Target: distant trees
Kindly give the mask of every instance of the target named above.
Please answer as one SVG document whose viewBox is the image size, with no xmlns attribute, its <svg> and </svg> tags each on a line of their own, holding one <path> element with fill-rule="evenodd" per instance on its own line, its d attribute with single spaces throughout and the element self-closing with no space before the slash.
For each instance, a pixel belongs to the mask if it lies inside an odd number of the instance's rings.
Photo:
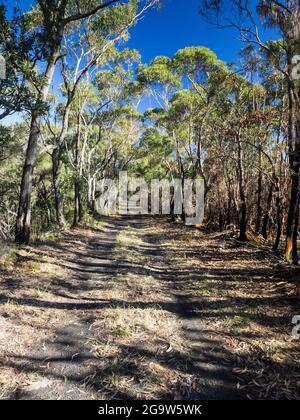
<svg viewBox="0 0 300 420">
<path fill-rule="evenodd" d="M 287 221 L 287 190 L 289 185 L 287 156 L 288 150 L 287 142 L 289 121 L 287 112 L 288 106 L 285 81 L 283 74 L 275 71 L 264 50 L 256 50 L 249 46 L 241 52 L 241 66 L 238 73 L 221 62 L 211 50 L 201 47 L 188 48 L 178 51 L 173 58 L 158 57 L 148 66 L 143 65 L 138 70 L 138 80 L 142 87 L 146 87 L 158 104 L 157 109 L 147 110 L 144 117 L 147 127 L 141 142 L 138 146 L 139 152 L 132 169 L 147 177 L 157 176 L 182 179 L 200 177 L 204 179 L 206 190 L 206 222 L 222 230 L 231 225 L 239 226 L 239 239 L 243 241 L 247 239 L 247 232 L 250 228 L 271 242 L 275 251 L 279 248 L 281 236 Z"/>
<path fill-rule="evenodd" d="M 128 37 L 128 29 L 136 22 L 137 10 L 131 2 L 125 5 L 117 6 L 102 13 L 101 17 L 101 21 L 97 22 L 89 19 L 82 22 L 69 34 L 65 36 L 63 41 L 60 61 L 61 63 L 61 72 L 63 79 L 62 92 L 66 98 L 65 104 L 59 104 L 59 110 L 62 114 L 61 123 L 61 127 L 58 134 L 54 136 L 55 147 L 52 153 L 52 166 L 53 184 L 55 196 L 56 214 L 57 225 L 64 226 L 63 201 L 59 183 L 59 175 L 60 157 L 69 128 L 70 115 L 76 103 L 79 108 L 77 119 L 73 124 L 78 128 L 77 138 L 80 135 L 82 114 L 89 98 L 88 97 L 80 102 L 80 94 L 83 90 L 84 81 L 93 79 L 91 72 L 109 65 L 114 66 L 121 54 L 116 50 L 116 43 Z M 102 104 L 98 107 L 102 110 L 108 104 Z M 76 190 L 80 196 L 77 184 Z"/>
</svg>

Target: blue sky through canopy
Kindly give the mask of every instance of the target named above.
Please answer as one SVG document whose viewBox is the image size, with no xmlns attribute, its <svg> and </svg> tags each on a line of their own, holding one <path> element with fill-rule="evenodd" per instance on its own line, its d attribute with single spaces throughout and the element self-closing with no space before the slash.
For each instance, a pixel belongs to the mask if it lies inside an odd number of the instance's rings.
<svg viewBox="0 0 300 420">
<path fill-rule="evenodd" d="M 233 29 L 218 29 L 203 20 L 199 14 L 199 8 L 202 0 L 161 0 L 161 7 L 150 11 L 140 21 L 137 26 L 131 30 L 131 38 L 126 47 L 136 49 L 141 53 L 143 63 L 148 63 L 155 57 L 159 55 L 166 55 L 171 57 L 179 49 L 190 46 L 204 46 L 213 50 L 220 59 L 228 63 L 238 62 L 240 49 L 245 45 L 239 41 L 239 35 L 237 31 Z M 15 5 L 19 5 L 22 10 L 29 10 L 31 5 L 37 3 L 33 0 L 9 0 L 5 2 L 10 14 Z M 261 28 L 261 35 L 263 39 L 273 39 L 278 37 L 275 32 Z M 150 98 L 147 98 L 143 101 L 142 108 L 156 106 Z M 258 3 L 253 0 L 253 4 Z"/>
</svg>

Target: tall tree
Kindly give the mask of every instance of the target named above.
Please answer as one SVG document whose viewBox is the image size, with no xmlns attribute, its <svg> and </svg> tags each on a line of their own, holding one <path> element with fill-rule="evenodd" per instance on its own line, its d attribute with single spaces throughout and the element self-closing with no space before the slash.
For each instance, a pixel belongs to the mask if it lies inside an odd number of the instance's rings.
<svg viewBox="0 0 300 420">
<path fill-rule="evenodd" d="M 287 260 L 292 260 L 294 264 L 298 264 L 298 238 L 299 216 L 300 186 L 300 80 L 295 74 L 296 59 L 300 53 L 300 0 L 292 0 L 279 1 L 275 0 L 260 0 L 254 9 L 251 0 L 241 0 L 226 2 L 222 0 L 204 0 L 201 13 L 215 22 L 220 27 L 226 27 L 230 26 L 236 28 L 240 33 L 242 41 L 256 45 L 266 51 L 275 69 L 284 75 L 289 105 L 288 146 L 291 182 L 290 198 L 286 232 L 286 248 L 285 255 Z M 281 51 L 284 51 L 284 56 L 278 52 L 278 48 L 273 49 L 274 43 L 270 42 L 264 42 L 260 35 L 259 26 L 256 22 L 257 15 L 262 19 L 265 25 L 277 29 L 281 36 Z"/>
<path fill-rule="evenodd" d="M 36 101 L 31 111 L 31 118 L 30 131 L 21 185 L 20 199 L 16 227 L 16 243 L 28 243 L 30 239 L 31 211 L 31 201 L 33 173 L 36 161 L 37 147 L 41 132 L 40 129 L 41 121 L 47 109 L 47 100 L 57 63 L 60 57 L 63 38 L 67 30 L 72 32 L 72 27 L 82 20 L 93 18 L 97 19 L 98 13 L 119 3 L 131 3 L 135 5 L 138 1 L 132 0 L 121 2 L 116 0 L 102 1 L 89 1 L 53 0 L 49 1 L 41 0 L 37 0 L 38 7 L 32 11 L 37 15 L 36 24 L 34 29 L 36 37 L 39 41 L 45 64 L 45 69 L 41 78 L 41 83 L 37 91 L 36 97 Z"/>
</svg>

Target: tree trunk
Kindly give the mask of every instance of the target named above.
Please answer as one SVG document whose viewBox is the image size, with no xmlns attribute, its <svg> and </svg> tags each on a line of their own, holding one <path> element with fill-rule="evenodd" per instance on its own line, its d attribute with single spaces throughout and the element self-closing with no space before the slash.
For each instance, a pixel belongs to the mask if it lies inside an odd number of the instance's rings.
<svg viewBox="0 0 300 420">
<path fill-rule="evenodd" d="M 81 190 L 81 183 L 79 165 L 79 150 L 81 134 L 81 110 L 77 117 L 77 127 L 75 141 L 75 162 L 74 162 L 76 173 L 75 172 L 74 191 L 74 213 L 73 226 L 76 227 L 82 220 L 84 215 L 83 208 Z"/>
<path fill-rule="evenodd" d="M 94 179 L 92 178 L 91 177 L 88 181 L 88 208 L 91 213 L 94 213 L 95 211 L 95 196 Z"/>
<path fill-rule="evenodd" d="M 70 112 L 73 96 L 69 96 L 63 116 L 63 122 L 61 131 L 56 141 L 56 146 L 52 154 L 52 176 L 53 186 L 55 198 L 56 220 L 57 224 L 61 227 L 65 225 L 65 222 L 63 206 L 63 197 L 61 192 L 60 183 L 59 173 L 60 167 L 60 161 L 61 153 L 65 138 L 66 137 L 69 125 L 69 118 Z"/>
<path fill-rule="evenodd" d="M 37 146 L 40 133 L 40 115 L 38 111 L 34 111 L 32 114 L 32 119 L 28 144 L 22 178 L 19 205 L 17 216 L 15 240 L 17 244 L 28 244 L 30 240 L 31 224 L 31 207 L 32 185 L 33 173 L 36 160 Z"/>
<path fill-rule="evenodd" d="M 275 199 L 276 207 L 276 229 L 277 229 L 275 242 L 273 246 L 273 250 L 276 251 L 278 250 L 280 243 L 281 236 L 282 232 L 282 227 L 281 200 L 279 188 L 279 187 L 277 184 L 276 191 L 276 201 Z"/>
<path fill-rule="evenodd" d="M 290 165 L 295 169 L 295 173 L 292 176 L 292 183 L 290 199 L 290 203 L 287 223 L 286 240 L 286 247 L 285 256 L 287 261 L 292 260 L 294 264 L 298 264 L 297 238 L 298 234 L 297 235 L 299 216 L 299 166 L 297 170 L 295 162 Z"/>
<path fill-rule="evenodd" d="M 56 221 L 59 226 L 62 227 L 65 225 L 65 221 L 63 207 L 63 200 L 60 187 L 59 172 L 60 155 L 60 151 L 58 147 L 53 151 L 52 158 L 52 175 L 53 187 L 54 191 L 55 203 Z"/>
<path fill-rule="evenodd" d="M 298 249 L 297 242 L 298 236 L 299 214 L 300 186 L 299 182 L 300 172 L 300 79 L 293 76 L 294 65 L 293 61 L 294 57 L 299 55 L 300 47 L 300 0 L 297 0 L 291 16 L 289 16 L 289 29 L 286 34 L 287 36 L 287 69 L 288 75 L 287 79 L 288 85 L 289 115 L 288 146 L 291 177 L 291 188 L 290 203 L 287 224 L 285 257 L 289 261 L 291 258 L 294 264 L 298 264 Z"/>
<path fill-rule="evenodd" d="M 40 136 L 40 124 L 43 113 L 42 106 L 46 102 L 56 66 L 56 62 L 59 56 L 60 44 L 54 47 L 50 56 L 45 74 L 45 83 L 37 101 L 37 105 L 40 109 L 37 108 L 32 111 L 30 131 L 25 161 L 22 178 L 18 210 L 16 224 L 15 241 L 19 244 L 28 244 L 30 240 L 31 226 L 31 204 L 33 180 L 33 174 L 36 161 L 37 147 Z"/>
<path fill-rule="evenodd" d="M 299 183 L 300 169 L 300 110 L 299 95 L 295 90 L 293 82 L 289 80 L 289 157 L 291 176 L 291 186 L 290 203 L 287 222 L 285 258 L 290 262 L 291 258 L 294 264 L 298 264 L 298 248 L 297 244 L 298 236 L 299 212 L 299 205 L 300 187 Z M 290 61 L 289 65 L 290 69 L 292 65 Z"/>
<path fill-rule="evenodd" d="M 265 213 L 263 219 L 262 230 L 262 234 L 265 240 L 269 239 L 268 238 L 268 227 L 270 218 L 270 214 L 272 205 L 272 201 L 274 186 L 273 182 L 270 186 L 269 192 L 268 194 L 266 208 Z"/>
<path fill-rule="evenodd" d="M 82 199 L 81 188 L 81 183 L 79 179 L 76 179 L 74 185 L 74 191 L 75 195 L 74 202 L 74 215 L 73 226 L 76 227 L 83 220 L 84 214 Z"/>
<path fill-rule="evenodd" d="M 181 156 L 179 159 L 180 176 L 181 182 L 182 193 L 183 201 L 185 197 L 184 196 L 185 178 L 185 172 Z M 186 216 L 185 207 L 183 203 L 182 210 L 181 218 L 183 222 L 184 224 L 186 221 Z"/>
<path fill-rule="evenodd" d="M 238 152 L 238 160 L 237 158 L 238 166 L 238 178 L 239 188 L 240 210 L 240 231 L 239 240 L 242 241 L 247 241 L 247 209 L 245 192 L 244 185 L 245 184 L 244 179 L 243 156 L 243 152 L 239 136 L 239 134 L 237 138 Z"/>
<path fill-rule="evenodd" d="M 259 168 L 257 192 L 257 202 L 256 221 L 256 227 L 255 229 L 257 235 L 260 231 L 261 226 L 262 210 L 261 204 L 262 200 L 262 154 L 261 149 L 260 147 L 259 154 Z"/>
</svg>

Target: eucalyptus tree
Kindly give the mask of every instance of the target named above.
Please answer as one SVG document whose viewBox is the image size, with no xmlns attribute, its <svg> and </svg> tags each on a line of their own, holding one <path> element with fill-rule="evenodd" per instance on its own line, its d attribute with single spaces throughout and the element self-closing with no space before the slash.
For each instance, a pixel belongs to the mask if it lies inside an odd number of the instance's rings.
<svg viewBox="0 0 300 420">
<path fill-rule="evenodd" d="M 31 21 L 33 22 L 32 33 L 39 44 L 41 54 L 40 61 L 44 62 L 43 69 L 40 74 L 40 84 L 36 90 L 36 100 L 31 110 L 31 119 L 30 130 L 21 186 L 20 199 L 16 227 L 16 241 L 19 243 L 28 243 L 30 238 L 31 212 L 31 203 L 33 172 L 35 166 L 38 142 L 40 138 L 40 127 L 43 117 L 47 111 L 47 101 L 51 84 L 53 78 L 57 63 L 61 56 L 62 45 L 64 36 L 73 31 L 78 22 L 90 19 L 95 26 L 101 25 L 101 12 L 108 8 L 112 8 L 121 4 L 131 4 L 134 8 L 138 2 L 133 0 L 123 1 L 112 0 L 104 1 L 98 1 L 94 0 L 90 1 L 56 0 L 47 1 L 43 0 L 37 0 L 37 6 L 30 11 L 31 17 Z M 150 1 L 149 6 L 157 1 Z M 146 4 L 142 0 L 141 4 Z"/>
<path fill-rule="evenodd" d="M 170 100 L 175 92 L 181 87 L 181 79 L 180 75 L 176 70 L 173 64 L 173 60 L 171 58 L 163 56 L 158 56 L 152 60 L 152 62 L 148 65 L 143 64 L 138 67 L 137 72 L 137 80 L 140 85 L 148 90 L 148 94 L 152 96 L 155 100 L 155 103 L 158 107 L 167 111 L 170 106 Z"/>
<path fill-rule="evenodd" d="M 298 264 L 298 249 L 297 245 L 299 220 L 300 182 L 300 143 L 299 139 L 300 127 L 300 79 L 297 73 L 297 65 L 300 52 L 300 4 L 298 0 L 277 1 L 273 0 L 259 0 L 255 11 L 251 0 L 242 0 L 226 2 L 222 0 L 203 0 L 202 14 L 214 21 L 220 27 L 234 27 L 240 32 L 241 38 L 244 42 L 253 44 L 263 49 L 267 53 L 269 61 L 276 71 L 280 71 L 284 75 L 286 91 L 289 103 L 288 116 L 289 120 L 288 127 L 288 148 L 291 182 L 290 199 L 286 231 L 286 248 L 285 255 L 287 260 L 292 259 L 294 263 Z M 265 25 L 274 28 L 279 32 L 281 49 L 274 48 L 274 42 L 265 42 L 260 35 L 259 27 L 256 21 L 257 14 Z"/>
<path fill-rule="evenodd" d="M 105 172 L 116 157 L 117 151 L 126 150 L 126 127 L 125 108 L 131 101 L 131 95 L 128 96 L 128 85 L 132 83 L 133 76 L 132 67 L 135 61 L 139 61 L 139 55 L 136 51 L 124 50 L 118 54 L 110 69 L 101 70 L 96 75 L 93 81 L 93 85 L 95 89 L 96 99 L 93 104 L 89 103 L 87 108 L 83 116 L 83 124 L 86 130 L 89 126 L 92 133 L 86 146 L 86 163 L 84 167 L 84 178 L 86 181 L 88 189 L 88 207 L 90 211 L 95 211 L 95 202 L 97 179 L 103 177 Z M 118 148 L 113 140 L 115 128 L 120 126 L 123 133 Z M 125 120 L 121 122 L 120 117 L 124 115 Z"/>
<path fill-rule="evenodd" d="M 150 182 L 154 179 L 168 179 L 173 180 L 176 173 L 176 169 L 174 166 L 173 147 L 173 143 L 169 136 L 165 133 L 162 133 L 157 127 L 147 126 L 145 129 L 139 142 L 135 146 L 136 151 L 134 161 L 131 163 L 130 168 L 134 173 Z"/>
<path fill-rule="evenodd" d="M 264 87 L 249 81 L 228 68 L 211 50 L 203 47 L 189 47 L 177 52 L 172 59 L 160 58 L 153 60 L 154 68 L 144 66 L 138 74 L 139 80 L 148 82 L 154 97 L 159 97 L 161 107 L 146 111 L 145 118 L 158 128 L 158 132 L 146 130 L 146 140 L 154 138 L 163 140 L 165 136 L 170 139 L 173 145 L 173 152 L 163 164 L 167 163 L 172 175 L 184 179 L 188 177 L 202 177 L 205 182 L 208 213 L 215 219 L 217 209 L 220 229 L 226 224 L 232 223 L 232 214 L 239 227 L 241 240 L 247 240 L 246 230 L 254 215 L 261 224 L 262 176 L 268 177 L 277 195 L 278 181 L 272 154 L 268 149 L 273 135 L 275 114 L 267 103 L 266 91 Z M 256 192 L 253 181 L 258 172 L 258 184 L 256 214 L 253 205 Z M 173 85 L 174 90 L 170 92 L 170 81 L 175 75 L 179 83 L 177 88 Z M 271 165 L 272 175 L 269 178 L 264 166 Z M 165 73 L 157 70 L 157 64 L 164 65 Z M 225 201 L 224 188 L 227 192 L 227 204 Z"/>
<path fill-rule="evenodd" d="M 181 105 L 191 107 L 190 113 L 193 118 L 190 122 L 189 129 L 189 148 L 193 165 L 193 176 L 200 176 L 204 179 L 205 185 L 205 195 L 207 195 L 209 188 L 209 183 L 203 169 L 203 143 L 205 140 L 206 129 L 213 112 L 218 104 L 218 95 L 220 95 L 222 89 L 222 85 L 226 80 L 230 73 L 225 63 L 218 59 L 215 53 L 208 48 L 199 46 L 200 47 L 189 47 L 179 50 L 175 55 L 173 61 L 175 67 L 183 79 L 188 79 L 185 83 L 189 89 L 189 93 L 183 91 L 181 95 L 173 98 L 173 104 L 180 108 Z M 191 133 L 193 133 L 193 143 L 191 146 Z"/>
<path fill-rule="evenodd" d="M 107 9 L 99 18 L 99 23 L 90 18 L 83 22 L 78 23 L 74 31 L 64 37 L 62 48 L 61 69 L 63 80 L 62 90 L 66 100 L 64 105 L 60 105 L 60 110 L 63 106 L 61 128 L 58 135 L 54 137 L 55 146 L 52 154 L 53 168 L 53 183 L 55 196 L 56 210 L 56 218 L 59 225 L 64 225 L 63 206 L 63 202 L 59 184 L 59 173 L 60 157 L 69 126 L 69 120 L 71 108 L 77 93 L 80 89 L 81 82 L 85 80 L 92 80 L 94 73 L 107 66 L 114 67 L 118 61 L 125 58 L 126 54 L 126 50 L 121 54 L 117 49 L 119 43 L 124 43 L 129 37 L 128 29 L 135 24 L 138 18 L 145 10 L 139 11 L 133 2 L 125 5 L 116 6 L 112 9 Z M 98 109 L 103 109 L 106 104 L 100 103 Z M 136 59 L 132 56 L 127 58 L 133 61 Z"/>
<path fill-rule="evenodd" d="M 154 100 L 156 107 L 148 110 L 145 114 L 145 120 L 148 120 L 148 123 L 152 124 L 158 128 L 162 136 L 166 135 L 172 140 L 176 162 L 175 172 L 170 176 L 180 178 L 184 181 L 184 170 L 181 152 L 179 148 L 175 130 L 169 122 L 169 113 L 171 106 L 171 101 L 173 96 L 182 86 L 182 77 L 175 67 L 172 58 L 162 56 L 158 56 L 148 65 L 141 65 L 137 70 L 137 80 L 142 89 L 145 89 L 146 91 Z"/>
<path fill-rule="evenodd" d="M 257 203 L 255 229 L 257 234 L 261 232 L 266 241 L 269 237 L 273 237 L 273 249 L 277 250 L 280 244 L 283 224 L 283 213 L 286 194 L 286 186 L 288 179 L 285 175 L 287 168 L 286 161 L 286 157 L 288 153 L 286 143 L 287 134 L 288 112 L 288 100 L 285 89 L 285 78 L 282 72 L 274 72 L 274 68 L 269 60 L 268 55 L 264 49 L 256 50 L 253 45 L 248 44 L 242 51 L 242 67 L 246 77 L 252 81 L 259 80 L 263 89 L 261 96 L 256 94 L 253 98 L 257 103 L 255 109 L 263 111 L 263 120 L 257 120 L 256 135 L 252 141 L 257 151 L 256 161 L 258 166 L 257 171 Z M 273 42 L 272 45 L 273 50 L 284 56 L 280 42 Z M 259 101 L 263 102 L 259 106 Z"/>
<path fill-rule="evenodd" d="M 6 11 L 5 7 L 2 3 L 0 6 L 0 61 L 1 70 L 0 85 L 0 121 L 13 114 L 29 110 L 34 99 L 32 93 L 30 86 L 38 81 L 38 76 L 34 70 L 34 61 L 39 59 L 40 53 L 37 40 L 29 31 L 29 23 L 26 17 L 21 15 L 17 10 L 10 21 L 6 16 Z"/>
<path fill-rule="evenodd" d="M 28 134 L 28 130 L 25 124 L 15 124 L 8 126 L 4 126 L 0 125 L 0 239 L 10 240 L 13 238 L 18 199 L 18 187 L 20 172 L 22 165 L 22 159 L 26 142 L 26 137 Z"/>
<path fill-rule="evenodd" d="M 129 120 L 130 113 L 124 110 L 132 98 L 128 94 L 127 85 L 132 83 L 133 77 L 132 68 L 135 62 L 139 60 L 139 54 L 134 50 L 126 50 L 118 51 L 114 48 L 110 48 L 109 61 L 102 61 L 103 67 L 97 66 L 97 71 L 94 75 L 91 68 L 77 86 L 76 92 L 69 106 L 69 128 L 64 139 L 64 144 L 67 148 L 68 161 L 72 169 L 74 184 L 74 194 L 75 200 L 73 225 L 77 225 L 82 220 L 84 207 L 83 201 L 87 202 L 89 210 L 94 211 L 96 184 L 97 178 L 102 176 L 103 172 L 111 162 L 118 150 L 124 150 L 123 157 L 126 151 L 126 137 L 127 129 L 126 124 Z M 117 148 L 114 139 L 117 127 L 122 134 Z M 122 120 L 121 116 L 126 114 L 127 118 Z M 84 197 L 87 190 L 87 201 Z"/>
</svg>

